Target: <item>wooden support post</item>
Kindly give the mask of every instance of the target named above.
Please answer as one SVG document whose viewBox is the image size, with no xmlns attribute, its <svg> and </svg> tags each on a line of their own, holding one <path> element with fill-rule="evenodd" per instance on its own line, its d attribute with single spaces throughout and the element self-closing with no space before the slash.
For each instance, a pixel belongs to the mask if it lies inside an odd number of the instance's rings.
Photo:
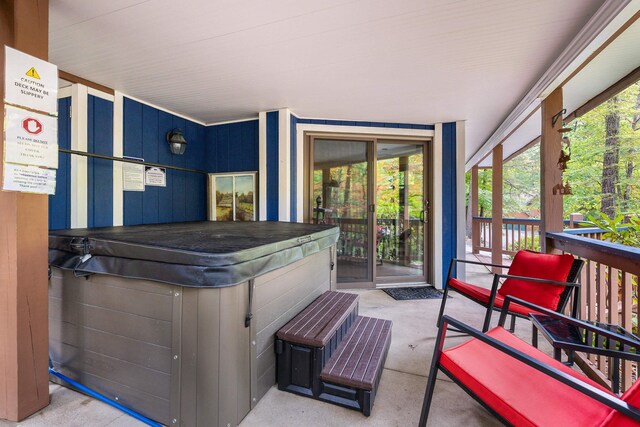
<svg viewBox="0 0 640 427">
<path fill-rule="evenodd" d="M 493 149 L 492 156 L 492 238 L 491 242 L 492 264 L 503 264 L 502 257 L 502 224 L 503 210 L 502 206 L 503 196 L 503 147 L 501 143 Z M 493 272 L 502 273 L 500 268 L 493 268 Z"/>
<path fill-rule="evenodd" d="M 479 204 L 479 193 L 478 170 L 478 166 L 476 165 L 471 168 L 470 193 L 470 200 L 469 200 L 471 215 L 472 253 L 477 254 L 479 253 L 480 239 L 480 225 L 478 221 L 473 219 L 478 216 Z"/>
<path fill-rule="evenodd" d="M 552 118 L 563 109 L 563 101 L 562 88 L 558 88 L 542 101 L 541 151 L 540 155 L 541 163 L 540 169 L 541 183 L 541 209 L 540 242 L 542 252 L 548 252 L 544 232 L 558 232 L 563 230 L 563 197 L 560 193 L 553 195 L 554 187 L 558 184 L 562 185 L 562 174 L 557 164 L 560 155 L 562 135 L 558 131 L 562 126 L 562 115 L 557 119 L 554 126 Z"/>
<path fill-rule="evenodd" d="M 0 418 L 16 421 L 22 420 L 49 404 L 48 378 L 48 286 L 47 282 L 48 222 L 48 196 L 0 191 Z M 7 0 L 0 2 L 0 110 L 0 117 L 4 117 L 4 106 L 1 102 L 4 98 L 4 44 L 45 60 L 48 58 L 48 29 L 49 7 L 48 0 Z M 0 154 L 4 151 L 4 141 L 0 138 Z M 0 161 L 0 175 L 3 166 Z"/>
</svg>

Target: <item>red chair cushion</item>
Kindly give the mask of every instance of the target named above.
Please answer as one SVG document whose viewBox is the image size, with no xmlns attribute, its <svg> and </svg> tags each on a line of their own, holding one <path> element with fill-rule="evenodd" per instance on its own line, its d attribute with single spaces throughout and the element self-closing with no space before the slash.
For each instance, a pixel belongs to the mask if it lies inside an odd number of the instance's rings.
<svg viewBox="0 0 640 427">
<path fill-rule="evenodd" d="M 574 260 L 573 255 L 544 254 L 527 251 L 519 251 L 514 258 L 508 272 L 509 275 L 520 276 L 566 282 Z M 560 286 L 513 279 L 507 279 L 498 290 L 498 293 L 504 297 L 510 295 L 552 310 L 556 310 L 565 286 Z"/>
<path fill-rule="evenodd" d="M 610 408 L 490 346 L 476 339 L 471 339 L 462 344 L 444 351 L 441 358 L 441 365 L 473 393 L 510 423 L 519 426 L 578 426 L 583 427 L 600 425 L 610 413 Z M 487 334 L 516 349 L 603 391 L 612 394 L 586 377 L 529 345 L 500 327 L 496 327 Z"/>
<path fill-rule="evenodd" d="M 602 424 L 602 427 L 627 427 L 638 426 L 638 422 L 633 420 L 617 411 L 612 409 L 609 415 Z M 622 396 L 621 399 L 636 408 L 640 409 L 640 380 L 637 380 L 630 389 L 625 392 Z"/>
<path fill-rule="evenodd" d="M 454 278 L 450 278 L 449 285 L 451 288 L 485 306 L 487 306 L 490 298 L 490 289 L 479 287 L 459 280 Z M 511 303 L 509 307 L 509 311 L 525 316 L 527 316 L 532 313 L 539 313 L 539 312 L 514 303 Z M 494 303 L 494 307 L 499 309 L 502 308 L 504 301 L 504 297 L 497 293 Z"/>
</svg>

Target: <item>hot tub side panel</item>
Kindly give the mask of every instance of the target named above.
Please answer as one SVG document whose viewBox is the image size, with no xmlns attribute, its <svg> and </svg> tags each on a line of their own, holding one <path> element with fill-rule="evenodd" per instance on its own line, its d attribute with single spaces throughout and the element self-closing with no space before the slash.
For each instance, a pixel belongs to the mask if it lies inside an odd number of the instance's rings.
<svg viewBox="0 0 640 427">
<path fill-rule="evenodd" d="M 180 287 L 139 280 L 123 279 L 111 276 L 93 275 L 86 279 L 75 277 L 72 272 L 52 268 L 49 297 L 50 355 L 55 369 L 63 374 L 148 417 L 168 425 L 172 419 L 170 409 L 172 397 L 171 379 L 172 375 L 173 317 L 176 293 Z"/>
<path fill-rule="evenodd" d="M 317 297 L 332 287 L 331 254 L 336 250 L 334 246 L 303 259 L 291 265 L 256 278 L 254 282 L 254 291 L 252 333 L 254 345 L 252 347 L 252 371 L 256 373 L 252 377 L 252 408 L 263 397 L 276 381 L 276 360 L 274 348 L 274 341 L 275 333 Z"/>
<path fill-rule="evenodd" d="M 248 306 L 248 282 L 231 287 L 214 289 L 198 288 L 183 288 L 180 350 L 180 426 L 190 426 L 237 425 L 250 410 L 250 386 L 251 382 L 250 359 L 250 329 L 243 326 Z"/>
</svg>

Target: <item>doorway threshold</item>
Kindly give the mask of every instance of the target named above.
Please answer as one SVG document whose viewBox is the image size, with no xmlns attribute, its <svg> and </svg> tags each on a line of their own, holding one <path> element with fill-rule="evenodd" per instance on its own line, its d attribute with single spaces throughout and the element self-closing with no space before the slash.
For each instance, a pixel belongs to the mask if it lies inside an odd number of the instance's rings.
<svg viewBox="0 0 640 427">
<path fill-rule="evenodd" d="M 415 282 L 408 282 L 388 283 L 378 284 L 376 285 L 376 289 L 394 288 L 405 287 L 413 287 L 432 286 L 434 286 L 424 281 L 419 281 Z"/>
</svg>

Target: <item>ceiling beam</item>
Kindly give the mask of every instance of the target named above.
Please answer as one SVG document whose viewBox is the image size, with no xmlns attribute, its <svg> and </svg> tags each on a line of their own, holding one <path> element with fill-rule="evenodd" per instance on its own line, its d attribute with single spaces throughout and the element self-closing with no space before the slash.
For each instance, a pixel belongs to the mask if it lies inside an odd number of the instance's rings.
<svg viewBox="0 0 640 427">
<path fill-rule="evenodd" d="M 111 95 L 115 95 L 114 89 L 108 87 L 91 81 L 83 78 L 62 70 L 59 70 L 59 78 L 68 81 L 72 83 L 78 83 L 97 90 Z"/>
</svg>

